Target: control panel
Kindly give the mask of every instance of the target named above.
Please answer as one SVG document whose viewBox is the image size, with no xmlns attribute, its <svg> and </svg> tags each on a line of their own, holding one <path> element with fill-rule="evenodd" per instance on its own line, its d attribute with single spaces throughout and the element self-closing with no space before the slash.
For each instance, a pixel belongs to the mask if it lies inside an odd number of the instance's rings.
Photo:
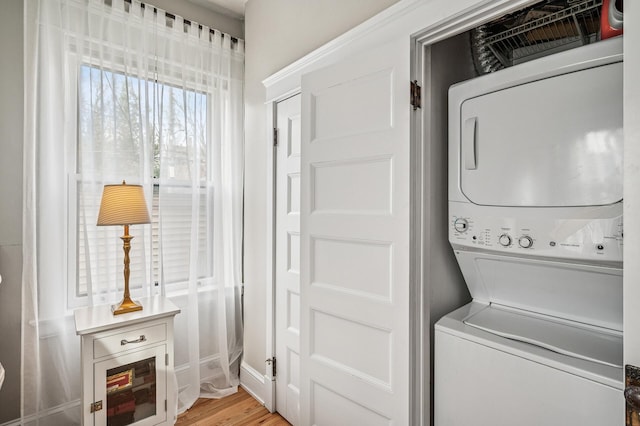
<svg viewBox="0 0 640 426">
<path fill-rule="evenodd" d="M 590 209 L 543 209 L 529 210 L 521 208 L 480 207 L 462 203 L 450 203 L 450 218 L 449 239 L 452 245 L 459 248 L 467 247 L 514 254 L 564 258 L 570 259 L 621 262 L 623 250 L 623 231 L 622 206 L 597 207 Z M 505 213 L 520 213 L 519 216 L 506 216 Z"/>
</svg>

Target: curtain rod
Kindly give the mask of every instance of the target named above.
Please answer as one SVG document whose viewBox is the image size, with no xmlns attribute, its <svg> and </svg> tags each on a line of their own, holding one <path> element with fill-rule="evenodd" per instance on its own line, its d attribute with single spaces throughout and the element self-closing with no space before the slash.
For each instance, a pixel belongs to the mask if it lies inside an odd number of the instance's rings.
<svg viewBox="0 0 640 426">
<path fill-rule="evenodd" d="M 175 21 L 177 16 L 167 11 L 164 11 L 166 17 Z M 193 22 L 184 18 L 183 17 L 183 22 L 187 25 L 191 26 L 192 25 L 197 25 Z M 231 36 L 230 37 L 231 42 L 236 43 L 238 42 L 238 38 Z M 158 14 L 158 9 L 152 5 L 148 5 L 150 7 L 152 7 L 154 14 Z M 132 0 L 124 0 L 123 1 L 131 6 Z M 145 3 L 141 3 L 141 9 L 145 9 L 147 6 Z M 210 34 L 215 34 L 215 30 L 211 28 L 209 30 Z M 203 31 L 203 27 L 201 24 L 197 24 L 198 28 Z M 218 30 L 222 35 L 223 38 L 225 35 L 230 36 Z"/>
</svg>

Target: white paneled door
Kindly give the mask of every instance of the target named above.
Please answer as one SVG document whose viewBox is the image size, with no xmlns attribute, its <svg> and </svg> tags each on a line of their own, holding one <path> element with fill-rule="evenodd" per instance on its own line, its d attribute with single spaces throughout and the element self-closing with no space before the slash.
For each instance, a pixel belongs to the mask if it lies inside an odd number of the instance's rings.
<svg viewBox="0 0 640 426">
<path fill-rule="evenodd" d="M 276 181 L 276 257 L 275 265 L 276 283 L 276 399 L 276 410 L 293 425 L 298 425 L 300 412 L 299 391 L 299 379 L 300 361 L 299 357 L 300 331 L 300 162 L 301 143 L 300 94 L 276 104 L 277 130 Z"/>
<path fill-rule="evenodd" d="M 301 231 L 300 379 L 301 425 L 409 425 L 410 404 L 409 307 L 410 227 L 409 38 L 381 45 L 360 55 L 303 76 L 302 84 Z"/>
</svg>

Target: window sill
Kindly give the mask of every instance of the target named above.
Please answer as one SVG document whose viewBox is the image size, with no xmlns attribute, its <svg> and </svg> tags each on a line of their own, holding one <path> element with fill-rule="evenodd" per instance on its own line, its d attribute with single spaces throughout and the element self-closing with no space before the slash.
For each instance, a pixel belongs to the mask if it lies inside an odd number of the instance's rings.
<svg viewBox="0 0 640 426">
<path fill-rule="evenodd" d="M 75 329 L 74 310 L 82 306 L 78 306 L 66 310 L 62 316 L 44 318 L 37 321 L 33 320 L 28 321 L 29 327 L 36 328 L 37 323 L 38 333 L 41 339 L 46 339 L 59 336 L 64 334 L 75 333 Z M 166 293 L 166 298 L 171 299 L 188 296 L 189 292 L 188 288 L 182 287 L 174 290 L 169 289 Z M 217 293 L 219 289 L 213 284 L 199 286 L 197 290 L 198 294 L 211 293 Z M 136 295 L 131 298 L 136 300 Z M 107 301 L 101 304 L 109 304 Z"/>
</svg>

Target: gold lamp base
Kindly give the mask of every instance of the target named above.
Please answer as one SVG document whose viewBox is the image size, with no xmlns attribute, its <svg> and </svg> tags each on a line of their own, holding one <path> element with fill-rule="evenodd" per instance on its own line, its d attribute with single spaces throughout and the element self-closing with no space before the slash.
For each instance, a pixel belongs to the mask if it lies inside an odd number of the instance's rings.
<svg viewBox="0 0 640 426">
<path fill-rule="evenodd" d="M 112 314 L 117 315 L 141 310 L 144 308 L 140 304 L 134 301 L 130 297 L 129 287 L 130 265 L 130 261 L 129 254 L 131 245 L 130 243 L 134 236 L 129 235 L 129 225 L 124 225 L 124 235 L 120 238 L 123 240 L 124 260 L 124 290 L 123 299 L 119 305 L 112 305 Z"/>
<path fill-rule="evenodd" d="M 128 297 L 125 297 L 119 304 L 111 305 L 112 314 L 117 315 L 137 311 L 141 310 L 143 309 L 142 305 L 132 300 Z"/>
</svg>

